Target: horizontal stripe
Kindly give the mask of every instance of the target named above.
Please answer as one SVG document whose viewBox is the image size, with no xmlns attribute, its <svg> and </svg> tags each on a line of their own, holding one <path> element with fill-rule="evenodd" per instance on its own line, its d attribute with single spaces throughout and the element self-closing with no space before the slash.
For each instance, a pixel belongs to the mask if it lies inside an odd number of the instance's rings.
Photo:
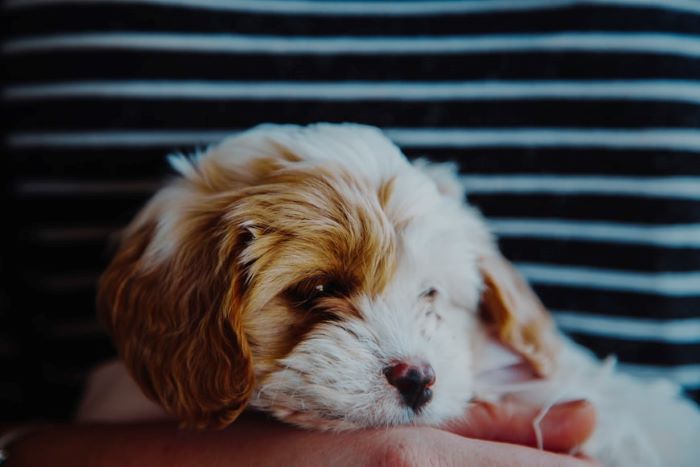
<svg viewBox="0 0 700 467">
<path fill-rule="evenodd" d="M 512 128 L 508 129 L 477 129 L 473 130 L 449 129 L 388 129 L 387 134 L 399 144 L 412 147 L 507 147 L 511 146 L 554 147 L 596 147 L 619 148 L 638 148 L 642 149 L 659 148 L 682 150 L 700 150 L 700 132 L 696 129 L 659 129 L 651 128 L 642 130 L 590 129 L 585 130 L 562 128 Z"/>
<path fill-rule="evenodd" d="M 700 358 L 700 343 L 671 343 L 659 341 L 649 341 L 629 339 L 622 339 L 605 336 L 568 331 L 567 335 L 579 344 L 594 350 L 598 357 L 603 358 L 612 355 L 617 356 L 619 360 L 631 364 L 640 364 L 662 366 L 696 364 Z"/>
<path fill-rule="evenodd" d="M 109 3 L 91 3 L 76 5 L 46 5 L 39 16 L 34 9 L 16 9 L 8 12 L 4 37 L 26 37 L 39 34 L 96 31 L 148 31 L 154 28 L 153 18 L 158 18 L 157 27 L 158 31 L 176 31 L 180 32 L 256 34 L 322 36 L 383 36 L 392 35 L 441 36 L 453 34 L 483 34 L 564 31 L 577 31 L 583 29 L 594 31 L 651 31 L 696 34 L 700 25 L 700 15 L 690 15 L 678 10 L 667 10 L 660 16 L 658 10 L 647 8 L 621 8 L 614 6 L 578 2 L 562 8 L 546 8 L 533 12 L 511 9 L 491 12 L 487 15 L 462 12 L 434 15 L 328 15 L 324 16 L 294 15 L 272 12 L 262 14 L 254 11 L 234 11 L 174 8 L 159 4 L 124 5 Z"/>
<path fill-rule="evenodd" d="M 583 267 L 518 262 L 516 265 L 526 278 L 534 284 L 558 285 L 570 287 L 622 291 L 640 292 L 659 295 L 700 297 L 700 271 L 690 272 L 674 272 L 644 273 L 629 271 L 623 271 Z"/>
<path fill-rule="evenodd" d="M 576 311 L 575 312 L 552 310 L 556 322 L 563 330 L 572 332 L 605 336 L 620 339 L 655 341 L 674 343 L 700 343 L 700 318 L 695 318 L 680 320 L 662 320 L 627 318 L 622 317 L 593 315 Z"/>
<path fill-rule="evenodd" d="M 650 149 L 550 148 L 511 147 L 507 148 L 412 148 L 403 146 L 404 153 L 410 158 L 427 157 L 435 161 L 451 161 L 458 164 L 462 173 L 491 175 L 545 173 L 580 175 L 607 175 L 634 176 L 687 175 L 700 176 L 700 152 L 679 152 Z M 169 151 L 167 147 L 116 147 L 17 147 L 6 150 L 5 155 L 17 177 L 40 179 L 66 175 L 66 167 L 71 167 L 70 176 L 74 178 L 97 178 L 132 179 L 135 173 L 146 179 L 159 179 L 171 172 L 163 156 Z M 523 214 L 516 214 L 516 218 L 522 218 Z M 179 150 L 188 151 L 186 146 Z"/>
<path fill-rule="evenodd" d="M 651 293 L 642 293 L 634 291 L 626 291 L 599 289 L 593 293 L 589 290 L 565 285 L 551 284 L 532 284 L 538 295 L 549 309 L 570 310 L 582 310 L 590 314 L 608 316 L 613 312 L 618 316 L 663 320 L 697 318 L 700 307 L 700 297 L 659 295 Z"/>
<path fill-rule="evenodd" d="M 612 148 L 667 149 L 684 151 L 700 151 L 700 132 L 696 129 L 657 129 L 653 128 L 640 130 L 526 128 L 490 129 L 466 129 L 392 128 L 386 130 L 387 135 L 400 145 L 416 148 L 427 147 L 441 148 L 480 147 L 569 147 Z M 241 130 L 228 130 L 190 131 L 183 129 L 163 131 L 103 131 L 81 132 L 13 132 L 8 135 L 8 144 L 13 147 L 134 147 L 157 146 L 166 147 L 214 143 Z"/>
<path fill-rule="evenodd" d="M 241 130 L 212 130 L 195 132 L 184 130 L 179 130 L 149 132 L 145 131 L 121 131 L 54 133 L 50 132 L 32 132 L 10 133 L 7 139 L 9 146 L 16 147 L 133 147 L 156 146 L 178 146 L 185 145 L 189 146 L 215 143 Z M 700 141 L 698 147 L 700 151 Z"/>
<path fill-rule="evenodd" d="M 480 174 L 489 175 L 547 173 L 551 174 L 625 176 L 700 175 L 700 153 L 655 149 L 591 148 L 547 148 L 539 147 L 535 149 L 527 147 L 492 148 L 415 148 L 405 147 L 404 152 L 409 158 L 426 157 L 436 161 L 450 161 L 458 164 L 461 172 L 467 174 Z M 29 159 L 22 165 L 23 171 L 29 169 L 30 160 L 41 160 L 44 164 L 50 157 L 38 158 L 42 150 L 34 151 L 29 150 L 20 152 Z M 63 152 L 67 158 L 70 150 Z"/>
<path fill-rule="evenodd" d="M 319 81 L 453 81 L 506 79 L 529 80 L 585 80 L 633 80 L 645 78 L 663 80 L 677 79 L 682 80 L 700 76 L 700 61 L 691 57 L 640 53 L 610 54 L 599 51 L 592 53 L 569 51 L 540 53 L 536 51 L 513 53 L 507 51 L 479 54 L 408 54 L 320 55 L 288 55 L 253 53 L 235 55 L 235 66 L 219 66 L 233 58 L 229 54 L 203 51 L 195 54 L 175 51 L 100 49 L 67 49 L 59 51 L 38 52 L 31 54 L 8 54 L 4 56 L 6 82 L 20 84 L 40 81 L 51 82 L 109 79 L 141 80 L 145 79 L 164 80 L 214 80 L 255 82 L 273 79 Z"/>
<path fill-rule="evenodd" d="M 621 99 L 675 101 L 700 104 L 700 81 L 664 80 L 631 80 L 627 81 L 483 81 L 461 82 L 387 82 L 377 81 L 355 82 L 259 82 L 163 81 L 96 81 L 8 86 L 2 91 L 2 97 L 9 100 L 84 97 L 113 99 L 120 97 L 150 99 L 189 99 L 218 100 L 223 99 L 256 100 L 278 99 L 293 100 L 401 100 L 416 101 L 431 100 L 560 99 Z"/>
<path fill-rule="evenodd" d="M 530 263 L 540 263 L 558 265 L 568 265 L 615 270 L 625 270 L 651 273 L 668 271 L 681 272 L 700 271 L 700 248 L 673 248 L 645 245 L 602 242 L 583 242 L 565 238 L 552 238 L 548 239 L 499 237 L 498 242 L 502 252 L 512 261 Z"/>
<path fill-rule="evenodd" d="M 700 37 L 687 35 L 649 32 L 641 33 L 619 33 L 573 32 L 532 34 L 426 37 L 405 36 L 379 37 L 328 37 L 322 38 L 297 36 L 293 37 L 220 34 L 118 32 L 82 33 L 41 36 L 10 40 L 3 43 L 1 50 L 6 53 L 21 53 L 70 49 L 141 49 L 171 51 L 247 53 L 302 54 L 411 54 L 430 53 L 439 54 L 543 51 L 583 51 L 612 53 L 629 52 L 700 57 Z"/>
<path fill-rule="evenodd" d="M 371 101 L 372 112 L 366 112 L 369 101 L 360 99 L 328 100 L 274 100 L 269 99 L 243 100 L 193 100 L 126 98 L 97 98 L 82 97 L 38 100 L 13 100 L 6 104 L 7 114 L 14 115 L 14 131 L 41 129 L 56 131 L 86 131 L 119 128 L 123 122 L 142 131 L 165 130 L 184 127 L 190 131 L 232 128 L 248 128 L 263 122 L 293 122 L 300 124 L 355 121 L 379 127 L 419 128 L 425 126 L 463 128 L 505 128 L 520 127 L 526 122 L 529 127 L 537 128 L 564 127 L 581 129 L 588 128 L 624 128 L 628 130 L 643 128 L 700 128 L 700 105 L 676 102 L 613 100 L 586 100 L 582 101 L 525 99 L 519 100 L 475 100 L 468 103 L 459 99 L 436 101 L 403 100 Z M 508 112 L 503 112 L 503 105 L 508 106 Z"/>
<path fill-rule="evenodd" d="M 641 197 L 658 197 L 700 200 L 700 177 L 681 177 L 647 178 L 637 179 L 629 177 L 605 177 L 601 176 L 589 177 L 555 175 L 551 176 L 491 176 L 480 175 L 476 176 L 463 176 L 462 181 L 468 192 L 481 194 L 502 193 L 541 193 L 569 195 L 573 194 L 618 195 Z M 19 194 L 45 194 L 110 192 L 119 193 L 139 193 L 150 192 L 161 186 L 161 182 L 149 180 L 129 181 L 94 181 L 90 180 L 56 181 L 29 180 L 17 182 L 15 191 Z"/>
<path fill-rule="evenodd" d="M 700 223 L 700 205 L 697 201 L 679 198 L 643 198 L 619 195 L 611 196 L 580 194 L 566 196 L 562 195 L 517 193 L 483 194 L 472 193 L 469 197 L 470 202 L 478 207 L 487 217 L 506 218 L 521 218 L 568 219 L 580 221 L 615 222 L 656 225 L 681 224 L 693 224 Z"/>
<path fill-rule="evenodd" d="M 420 1 L 416 0 L 402 1 L 340 1 L 260 0 L 78 0 L 5 0 L 4 7 L 10 9 L 62 4 L 75 5 L 92 3 L 161 5 L 166 6 L 229 11 L 250 11 L 264 13 L 300 14 L 316 16 L 333 15 L 394 15 L 398 16 L 432 14 L 463 13 L 486 13 L 507 10 L 528 10 L 561 8 L 581 3 L 580 0 L 452 0 Z M 587 0 L 589 4 L 652 8 L 673 9 L 700 14 L 700 5 L 691 0 Z"/>
<path fill-rule="evenodd" d="M 16 175 L 36 179 L 67 175 L 66 167 L 71 167 L 70 176 L 74 178 L 90 178 L 103 177 L 107 175 L 116 179 L 130 179 L 137 173 L 145 178 L 154 179 L 159 179 L 171 172 L 165 156 L 170 151 L 166 148 L 158 147 L 148 147 L 142 148 L 132 147 L 127 150 L 123 147 L 83 148 L 68 147 L 64 148 L 10 148 L 3 146 L 8 163 Z"/>
<path fill-rule="evenodd" d="M 660 378 L 669 379 L 681 385 L 691 389 L 700 387 L 700 365 L 686 365 L 671 367 L 621 363 L 617 365 L 619 369 L 630 374 L 645 378 L 658 379 Z"/>
<path fill-rule="evenodd" d="M 526 194 L 539 193 L 569 195 L 586 194 L 590 195 L 613 196 L 618 195 L 640 197 L 658 197 L 700 200 L 700 177 L 616 177 L 599 175 L 594 176 L 546 175 L 466 175 L 461 177 L 461 181 L 468 193 L 489 194 L 514 193 L 522 193 Z"/>
<path fill-rule="evenodd" d="M 543 239 L 567 239 L 580 241 L 597 242 L 602 241 L 607 242 L 649 245 L 676 248 L 700 248 L 700 224 L 668 225 L 655 225 L 629 224 L 613 222 L 602 222 L 548 219 L 520 219 L 492 218 L 487 221 L 498 236 L 510 238 L 527 237 Z"/>
</svg>

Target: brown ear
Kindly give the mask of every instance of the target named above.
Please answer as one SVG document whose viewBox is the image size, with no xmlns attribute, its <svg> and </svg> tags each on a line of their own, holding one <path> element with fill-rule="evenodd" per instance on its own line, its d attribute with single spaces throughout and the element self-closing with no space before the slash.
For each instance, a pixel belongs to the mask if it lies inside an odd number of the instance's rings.
<svg viewBox="0 0 700 467">
<path fill-rule="evenodd" d="M 223 427 L 234 421 L 246 405 L 253 388 L 253 372 L 249 347 L 243 332 L 240 316 L 240 290 L 243 282 L 237 277 L 235 261 L 221 257 L 222 230 L 213 219 L 202 216 L 191 224 L 183 242 L 171 256 L 158 260 L 148 258 L 146 252 L 153 235 L 155 222 L 137 224 L 127 233 L 117 254 L 100 280 L 98 299 L 98 311 L 111 332 L 114 341 L 127 367 L 146 395 L 158 403 L 188 427 Z"/>
<path fill-rule="evenodd" d="M 523 356 L 528 361 L 539 376 L 547 376 L 554 368 L 559 340 L 549 314 L 532 289 L 508 261 L 498 253 L 481 259 L 481 268 L 485 287 L 482 295 L 480 312 L 483 320 L 499 341 Z"/>
</svg>

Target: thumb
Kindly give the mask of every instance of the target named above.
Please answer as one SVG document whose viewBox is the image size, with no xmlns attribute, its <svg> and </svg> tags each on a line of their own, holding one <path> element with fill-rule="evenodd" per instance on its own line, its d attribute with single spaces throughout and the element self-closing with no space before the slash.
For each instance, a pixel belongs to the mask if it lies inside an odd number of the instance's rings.
<svg viewBox="0 0 700 467">
<path fill-rule="evenodd" d="M 444 428 L 462 436 L 532 446 L 538 445 L 533 422 L 541 412 L 542 408 L 512 399 L 508 399 L 496 404 L 485 402 L 477 402 L 472 405 L 465 416 L 461 419 L 450 423 Z M 555 405 L 547 413 L 539 425 L 542 432 L 544 450 L 558 452 L 569 452 L 589 438 L 595 428 L 596 414 L 592 405 L 583 399 Z"/>
</svg>

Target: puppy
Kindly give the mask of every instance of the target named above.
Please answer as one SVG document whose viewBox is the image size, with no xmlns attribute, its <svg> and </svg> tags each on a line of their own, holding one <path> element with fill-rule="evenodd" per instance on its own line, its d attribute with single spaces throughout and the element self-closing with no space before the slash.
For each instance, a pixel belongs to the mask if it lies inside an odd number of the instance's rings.
<svg viewBox="0 0 700 467">
<path fill-rule="evenodd" d="M 682 400 L 670 383 L 649 384 L 618 374 L 557 332 L 540 301 L 499 252 L 480 214 L 464 202 L 464 191 L 452 167 L 419 161 L 412 163 L 378 130 L 367 126 L 318 124 L 311 126 L 262 126 L 231 138 L 193 158 L 177 156 L 170 160 L 181 176 L 159 191 L 125 231 L 120 248 L 100 282 L 98 309 L 111 334 L 127 369 L 145 395 L 188 427 L 225 427 L 247 407 L 263 410 L 284 421 L 310 429 L 337 430 L 404 424 L 438 425 L 464 413 L 470 401 L 513 395 L 548 406 L 565 399 L 585 397 L 598 406 L 599 428 L 584 448 L 606 465 L 691 465 L 697 459 L 700 416 L 692 403 Z M 534 379 L 524 383 L 515 378 L 493 380 L 494 369 L 525 367 Z M 81 418 L 100 419 L 99 411 L 84 403 Z"/>
</svg>

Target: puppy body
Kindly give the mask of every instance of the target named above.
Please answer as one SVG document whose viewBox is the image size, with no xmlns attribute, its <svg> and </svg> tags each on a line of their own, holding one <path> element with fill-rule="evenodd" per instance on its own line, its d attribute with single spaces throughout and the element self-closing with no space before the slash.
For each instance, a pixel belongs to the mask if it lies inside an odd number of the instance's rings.
<svg viewBox="0 0 700 467">
<path fill-rule="evenodd" d="M 321 124 L 308 127 L 264 126 L 227 140 L 192 160 L 180 156 L 172 161 L 182 176 L 157 194 L 126 231 L 121 248 L 101 281 L 99 307 L 129 372 L 144 393 L 171 414 L 191 426 L 226 426 L 248 405 L 271 413 L 281 419 L 307 428 L 338 430 L 412 423 L 436 425 L 462 415 L 473 398 L 496 398 L 508 392 L 543 404 L 583 396 L 597 403 L 601 425 L 586 448 L 607 465 L 681 465 L 699 451 L 690 441 L 657 429 L 673 421 L 675 433 L 700 434 L 700 417 L 693 405 L 666 390 L 608 371 L 584 351 L 558 334 L 535 295 L 501 258 L 480 215 L 463 202 L 464 192 L 454 172 L 445 166 L 408 162 L 398 149 L 376 129 L 362 126 Z M 487 342 L 496 339 L 544 379 L 528 386 L 491 387 L 479 378 L 486 367 Z M 420 361 L 435 372 L 423 405 L 409 405 L 386 374 L 388 368 Z M 83 418 L 100 418 L 96 404 L 84 404 Z"/>
</svg>

